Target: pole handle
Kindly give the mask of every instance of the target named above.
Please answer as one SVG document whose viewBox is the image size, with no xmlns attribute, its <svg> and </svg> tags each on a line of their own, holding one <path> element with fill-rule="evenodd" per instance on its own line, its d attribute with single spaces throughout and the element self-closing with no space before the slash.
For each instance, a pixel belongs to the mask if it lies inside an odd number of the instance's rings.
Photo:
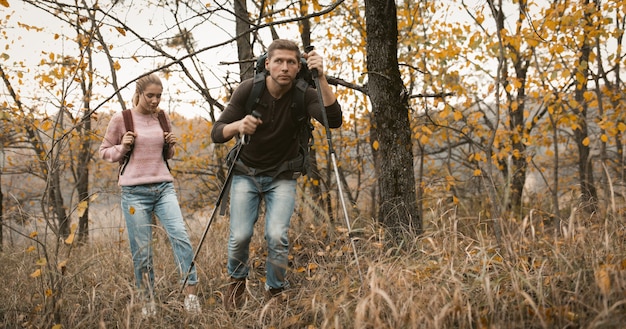
<svg viewBox="0 0 626 329">
<path fill-rule="evenodd" d="M 241 140 L 242 144 L 244 144 L 244 145 L 249 143 L 249 140 L 250 136 L 245 134 Z M 261 117 L 261 115 L 258 111 L 254 110 L 253 110 L 251 114 L 254 117 L 258 119 L 262 118 Z"/>
<path fill-rule="evenodd" d="M 311 74 L 314 79 L 318 78 L 318 70 L 316 69 L 312 69 L 311 72 Z M 313 50 L 314 50 L 315 47 L 313 45 L 309 45 L 305 47 L 305 52 L 308 53 Z"/>
</svg>

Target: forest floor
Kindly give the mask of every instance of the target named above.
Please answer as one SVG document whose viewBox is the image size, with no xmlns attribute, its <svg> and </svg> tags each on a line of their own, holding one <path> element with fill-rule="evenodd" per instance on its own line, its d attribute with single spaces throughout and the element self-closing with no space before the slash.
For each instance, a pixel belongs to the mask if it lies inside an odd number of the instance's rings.
<svg viewBox="0 0 626 329">
<path fill-rule="evenodd" d="M 3 250 L 0 254 L 0 326 L 7 328 L 378 328 L 623 328 L 626 318 L 626 221 L 622 215 L 600 217 L 574 213 L 556 230 L 535 214 L 520 220 L 504 220 L 502 236 L 497 240 L 490 221 L 457 217 L 452 207 L 425 221 L 422 235 L 407 234 L 393 243 L 383 238 L 383 229 L 360 218 L 354 223 L 360 232 L 354 239 L 359 268 L 344 225 L 339 220 L 332 222 L 312 216 L 294 216 L 290 233 L 290 265 L 288 276 L 291 287 L 281 296 L 267 301 L 263 293 L 266 248 L 263 238 L 263 218 L 257 224 L 251 248 L 246 304 L 237 312 L 227 313 L 222 303 L 228 280 L 225 268 L 229 217 L 216 216 L 196 261 L 200 281 L 198 294 L 204 311 L 200 314 L 186 314 L 179 280 L 168 239 L 158 223 L 154 232 L 157 314 L 152 317 L 141 316 L 141 304 L 134 294 L 132 265 L 124 224 L 118 207 L 109 205 L 91 218 L 93 234 L 85 245 L 59 243 L 44 234 L 30 232 L 27 237 L 7 239 L 6 227 Z M 187 223 L 195 249 L 201 239 L 210 211 L 188 214 Z"/>
</svg>

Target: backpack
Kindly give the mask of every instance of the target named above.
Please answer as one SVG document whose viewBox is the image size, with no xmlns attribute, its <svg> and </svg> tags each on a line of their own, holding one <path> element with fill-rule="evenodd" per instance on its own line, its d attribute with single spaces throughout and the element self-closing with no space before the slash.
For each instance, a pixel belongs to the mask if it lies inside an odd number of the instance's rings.
<svg viewBox="0 0 626 329">
<path fill-rule="evenodd" d="M 313 144 L 313 136 L 312 132 L 314 128 L 312 124 L 304 102 L 305 92 L 309 86 L 316 88 L 311 73 L 308 69 L 307 63 L 305 59 L 301 57 L 301 68 L 296 77 L 293 101 L 291 108 L 295 115 L 291 114 L 297 129 L 295 138 L 298 142 L 299 153 L 297 157 L 280 165 L 276 170 L 278 174 L 283 172 L 290 171 L 294 173 L 294 179 L 301 175 L 306 175 L 310 173 L 310 161 L 309 154 L 310 148 Z M 247 100 L 245 108 L 247 114 L 251 114 L 256 105 L 259 105 L 261 96 L 265 88 L 265 79 L 268 72 L 265 70 L 265 60 L 268 58 L 266 53 L 257 58 L 252 90 Z"/>
<path fill-rule="evenodd" d="M 123 118 L 126 131 L 134 132 L 134 128 L 131 110 L 127 109 L 122 111 Z M 171 127 L 168 123 L 165 112 L 160 109 L 157 116 L 161 127 L 163 131 L 167 133 L 171 131 Z M 122 175 L 130 158 L 132 152 L 134 148 L 134 145 L 131 145 L 131 149 L 126 153 L 120 165 L 120 175 Z M 171 171 L 167 158 L 169 151 L 169 143 L 164 143 L 162 152 L 162 156 L 166 164 L 167 168 Z"/>
</svg>

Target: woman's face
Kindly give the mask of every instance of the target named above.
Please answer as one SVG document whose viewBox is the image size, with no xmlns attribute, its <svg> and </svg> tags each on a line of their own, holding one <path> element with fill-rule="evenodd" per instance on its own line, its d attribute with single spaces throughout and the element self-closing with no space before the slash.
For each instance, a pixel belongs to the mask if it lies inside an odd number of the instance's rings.
<svg viewBox="0 0 626 329">
<path fill-rule="evenodd" d="M 162 86 L 155 84 L 150 84 L 145 88 L 143 92 L 140 96 L 138 106 L 141 111 L 145 113 L 156 113 L 158 110 L 158 106 L 160 102 L 163 90 Z"/>
</svg>

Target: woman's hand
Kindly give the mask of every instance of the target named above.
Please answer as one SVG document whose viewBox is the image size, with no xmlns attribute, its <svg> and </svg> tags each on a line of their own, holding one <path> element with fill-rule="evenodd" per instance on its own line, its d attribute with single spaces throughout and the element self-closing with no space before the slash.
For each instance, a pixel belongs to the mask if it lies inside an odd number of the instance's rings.
<svg viewBox="0 0 626 329">
<path fill-rule="evenodd" d="M 127 150 L 130 150 L 134 142 L 136 135 L 134 132 L 130 131 L 127 131 L 123 136 L 121 143 Z"/>
<path fill-rule="evenodd" d="M 177 141 L 177 138 L 174 133 L 170 132 L 168 133 L 164 133 L 165 142 L 171 145 L 175 145 Z"/>
</svg>

